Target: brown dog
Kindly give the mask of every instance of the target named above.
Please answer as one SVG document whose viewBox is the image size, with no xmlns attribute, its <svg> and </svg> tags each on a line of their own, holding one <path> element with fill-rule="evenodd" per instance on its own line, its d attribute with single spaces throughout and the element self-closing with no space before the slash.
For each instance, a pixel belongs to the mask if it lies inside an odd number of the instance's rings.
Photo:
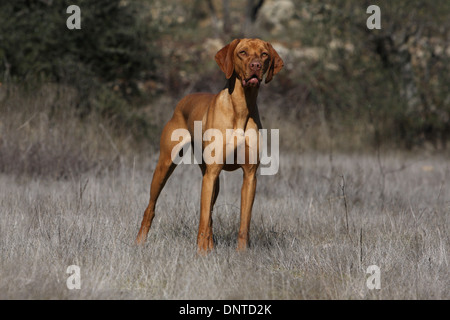
<svg viewBox="0 0 450 320">
<path fill-rule="evenodd" d="M 259 148 L 259 143 L 251 145 L 246 133 L 250 130 L 257 131 L 262 128 L 256 103 L 259 87 L 265 73 L 265 83 L 270 82 L 275 74 L 279 72 L 283 66 L 283 62 L 270 43 L 257 39 L 235 39 L 216 54 L 215 59 L 228 80 L 225 88 L 217 94 L 203 93 L 191 94 L 185 97 L 178 103 L 172 117 L 163 129 L 160 142 L 160 156 L 153 175 L 150 192 L 150 201 L 145 211 L 139 232 L 136 239 L 137 245 L 145 242 L 154 217 L 156 201 L 163 187 L 176 166 L 173 155 L 180 153 L 179 141 L 173 138 L 173 133 L 177 130 L 183 129 L 191 137 L 183 137 L 195 147 L 197 141 L 203 151 L 214 142 L 216 146 L 213 157 L 216 161 L 203 157 L 198 161 L 203 175 L 201 194 L 201 202 L 200 219 L 197 242 L 199 252 L 206 252 L 213 248 L 212 220 L 211 213 L 219 192 L 219 175 L 222 169 L 229 171 L 235 170 L 239 167 L 243 169 L 243 183 L 241 193 L 240 225 L 237 249 L 242 250 L 246 248 L 248 244 L 250 220 L 256 185 L 256 173 L 259 163 L 259 149 L 257 153 L 257 161 L 250 161 L 249 156 L 252 147 Z M 205 141 L 204 133 L 209 129 L 215 129 L 215 133 L 221 133 L 224 138 L 230 129 L 241 133 L 233 137 L 232 146 L 232 151 L 236 149 L 240 138 L 245 144 L 245 161 L 239 161 L 229 162 L 227 156 L 229 143 L 221 142 L 217 138 L 213 141 Z M 195 128 L 195 121 L 201 125 L 200 137 L 194 136 L 200 134 Z M 223 148 L 217 148 L 217 143 L 222 143 Z"/>
</svg>

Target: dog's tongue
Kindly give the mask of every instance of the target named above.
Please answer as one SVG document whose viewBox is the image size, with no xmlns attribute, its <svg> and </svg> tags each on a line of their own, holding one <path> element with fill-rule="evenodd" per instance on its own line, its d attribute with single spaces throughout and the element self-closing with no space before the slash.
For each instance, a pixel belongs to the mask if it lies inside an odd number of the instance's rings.
<svg viewBox="0 0 450 320">
<path fill-rule="evenodd" d="M 259 82 L 257 78 L 252 78 L 248 80 L 248 83 L 251 84 L 257 84 Z"/>
<path fill-rule="evenodd" d="M 243 80 L 243 85 L 245 86 L 250 85 L 254 85 L 258 84 L 259 81 L 258 80 L 256 77 L 252 77 L 254 78 L 251 78 L 247 80 Z"/>
</svg>

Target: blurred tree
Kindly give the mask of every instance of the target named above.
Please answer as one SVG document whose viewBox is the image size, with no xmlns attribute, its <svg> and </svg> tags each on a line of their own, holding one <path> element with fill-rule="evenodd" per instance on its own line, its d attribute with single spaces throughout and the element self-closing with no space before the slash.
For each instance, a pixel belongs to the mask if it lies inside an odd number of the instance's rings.
<svg viewBox="0 0 450 320">
<path fill-rule="evenodd" d="M 283 114 L 290 115 L 296 112 L 296 117 L 286 117 L 286 121 L 311 123 L 303 115 L 308 114 L 326 119 L 332 137 L 345 133 L 360 140 L 362 145 L 386 143 L 411 148 L 431 142 L 437 147 L 443 146 L 450 137 L 450 96 L 448 88 L 450 81 L 450 0 L 401 0 L 393 2 L 379 1 L 337 0 L 332 2 L 319 0 L 292 1 L 256 0 L 237 1 L 223 0 L 194 1 L 162 0 L 78 0 L 77 5 L 81 8 L 82 30 L 68 30 L 66 26 L 66 9 L 73 1 L 53 0 L 2 0 L 0 6 L 0 81 L 25 82 L 35 79 L 68 84 L 78 89 L 81 110 L 89 111 L 93 106 L 107 115 L 122 119 L 120 110 L 129 109 L 125 97 L 132 97 L 137 83 L 172 97 L 193 90 L 210 90 L 212 81 L 204 80 L 222 78 L 212 57 L 222 45 L 233 37 L 254 36 L 273 42 L 285 61 L 285 68 L 267 90 L 274 101 L 265 103 L 286 108 Z M 381 8 L 381 30 L 370 30 L 366 28 L 367 7 L 373 3 Z"/>
<path fill-rule="evenodd" d="M 82 30 L 69 30 L 66 26 L 66 19 L 71 15 L 66 13 L 66 9 L 74 1 L 10 0 L 0 2 L 0 62 L 1 60 L 0 73 L 3 78 L 21 82 L 36 79 L 65 83 L 75 86 L 80 92 L 81 96 L 87 98 L 93 89 L 102 83 L 118 83 L 124 94 L 128 92 L 127 88 L 133 88 L 136 81 L 153 77 L 157 52 L 151 41 L 157 35 L 138 17 L 142 1 L 99 0 L 95 1 L 80 0 L 76 3 L 81 9 Z"/>
<path fill-rule="evenodd" d="M 433 2 L 422 0 L 386 2 L 382 1 L 372 1 L 338 0 L 328 3 L 316 0 L 303 1 L 299 9 L 304 20 L 302 23 L 304 32 L 294 33 L 284 32 L 282 36 L 299 39 L 304 47 L 316 48 L 320 55 L 302 68 L 295 68 L 289 77 L 300 85 L 309 88 L 312 105 L 322 105 L 330 126 L 335 126 L 335 130 L 351 130 L 368 132 L 374 130 L 374 139 L 377 146 L 381 140 L 387 144 L 411 148 L 431 143 L 437 148 L 443 148 L 450 137 L 450 94 L 448 87 L 450 80 L 450 19 L 450 2 L 445 0 L 437 0 Z M 375 3 L 381 8 L 381 29 L 367 29 L 366 20 L 370 15 L 366 13 L 366 8 Z M 291 98 L 304 94 L 294 87 Z M 357 128 L 364 125 L 364 129 Z"/>
<path fill-rule="evenodd" d="M 404 102 L 402 109 L 394 108 L 398 111 L 394 114 L 391 109 L 386 116 L 394 119 L 393 124 L 398 130 L 401 140 L 410 148 L 430 141 L 435 147 L 445 146 L 446 140 L 450 138 L 450 95 L 448 90 L 450 66 L 450 43 L 448 42 L 450 26 L 450 2 L 445 0 L 438 0 L 432 2 L 421 0 L 399 1 L 382 4 L 382 28 L 376 32 L 364 30 L 369 44 L 380 58 L 384 68 L 390 71 L 391 76 L 398 84 L 398 94 Z"/>
<path fill-rule="evenodd" d="M 253 24 L 256 20 L 259 10 L 262 6 L 264 4 L 264 0 L 247 0 L 245 12 L 244 25 L 244 30 L 249 30 Z"/>
</svg>

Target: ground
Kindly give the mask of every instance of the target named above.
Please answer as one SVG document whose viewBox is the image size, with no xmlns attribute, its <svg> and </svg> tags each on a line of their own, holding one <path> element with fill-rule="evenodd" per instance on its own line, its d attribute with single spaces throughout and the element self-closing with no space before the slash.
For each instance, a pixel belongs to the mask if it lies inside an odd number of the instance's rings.
<svg viewBox="0 0 450 320">
<path fill-rule="evenodd" d="M 449 268 L 450 171 L 448 159 L 439 156 L 398 154 L 372 155 L 289 154 L 280 151 L 280 171 L 275 176 L 259 176 L 251 228 L 251 246 L 244 254 L 235 251 L 239 219 L 241 172 L 221 173 L 221 192 L 213 214 L 216 248 L 206 257 L 197 256 L 195 245 L 199 214 L 201 174 L 195 164 L 177 168 L 162 193 L 156 209 L 156 216 L 146 244 L 142 248 L 132 245 L 148 200 L 149 185 L 157 154 L 142 163 L 123 163 L 118 167 L 97 176 L 90 172 L 64 179 L 34 178 L 4 173 L 0 175 L 0 256 L 0 299 L 324 299 L 450 299 Z M 66 283 L 71 274 L 66 272 L 70 265 L 80 266 L 81 289 L 69 290 Z M 367 268 L 373 264 L 379 267 L 381 289 L 369 289 Z"/>
</svg>

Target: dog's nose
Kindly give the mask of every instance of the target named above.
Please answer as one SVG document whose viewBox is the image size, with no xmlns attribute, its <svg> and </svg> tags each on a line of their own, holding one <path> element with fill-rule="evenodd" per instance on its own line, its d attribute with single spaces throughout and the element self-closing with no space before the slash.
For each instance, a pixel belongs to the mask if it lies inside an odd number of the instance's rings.
<svg viewBox="0 0 450 320">
<path fill-rule="evenodd" d="M 261 69 L 261 63 L 258 61 L 252 61 L 250 64 L 250 69 L 253 71 L 257 71 Z"/>
</svg>

